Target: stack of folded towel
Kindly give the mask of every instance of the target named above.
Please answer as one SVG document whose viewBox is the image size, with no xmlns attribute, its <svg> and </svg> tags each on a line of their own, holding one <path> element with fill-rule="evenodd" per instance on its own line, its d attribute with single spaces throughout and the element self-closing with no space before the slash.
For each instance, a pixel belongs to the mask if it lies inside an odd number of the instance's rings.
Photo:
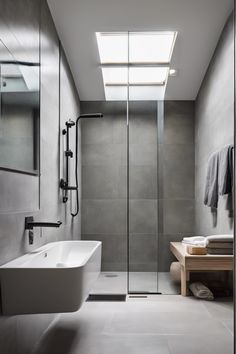
<svg viewBox="0 0 236 354">
<path fill-rule="evenodd" d="M 233 253 L 233 235 L 214 235 L 210 236 L 207 236 L 207 252 L 208 254 L 223 255 L 232 255 Z"/>
<path fill-rule="evenodd" d="M 208 248 L 207 249 L 207 253 L 209 254 L 221 255 L 232 255 L 233 253 L 233 239 L 234 241 L 233 235 L 211 235 L 206 237 L 202 236 L 186 237 L 183 238 L 182 243 L 189 245 L 199 246 Z"/>
</svg>

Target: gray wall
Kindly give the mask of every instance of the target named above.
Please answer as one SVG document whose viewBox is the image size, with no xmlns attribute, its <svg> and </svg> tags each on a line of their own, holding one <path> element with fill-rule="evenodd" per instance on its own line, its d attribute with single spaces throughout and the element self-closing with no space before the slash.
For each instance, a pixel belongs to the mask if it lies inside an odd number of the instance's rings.
<svg viewBox="0 0 236 354">
<path fill-rule="evenodd" d="M 184 235 L 192 235 L 194 231 L 194 102 L 184 101 L 169 101 L 165 103 L 164 119 L 157 108 L 157 102 L 129 102 L 129 267 L 130 271 L 157 271 L 157 264 L 160 271 L 168 271 L 172 257 L 169 250 L 169 242 L 182 239 Z M 125 271 L 127 267 L 127 170 L 127 147 L 126 102 L 81 102 L 81 109 L 83 113 L 100 111 L 104 113 L 104 118 L 100 120 L 83 120 L 82 125 L 82 239 L 95 239 L 103 241 L 102 269 L 106 271 Z"/>
<path fill-rule="evenodd" d="M 158 254 L 159 262 L 159 271 L 169 271 L 170 263 L 174 259 L 169 250 L 169 243 L 172 241 L 181 241 L 184 236 L 190 236 L 194 234 L 194 138 L 194 101 L 165 101 L 164 106 L 164 124 L 162 138 L 159 147 L 159 155 L 160 157 L 159 168 L 162 175 L 159 179 L 160 183 L 159 188 L 159 246 Z"/>
<path fill-rule="evenodd" d="M 157 248 L 158 241 L 157 236 L 158 221 L 157 220 L 157 199 L 158 195 L 157 164 L 157 102 L 153 101 L 131 101 L 129 104 L 129 272 L 144 271 L 157 271 L 157 261 L 158 257 Z M 135 279 L 130 278 L 130 291 L 134 285 Z"/>
<path fill-rule="evenodd" d="M 102 112 L 105 116 L 101 119 L 83 119 L 81 122 L 82 144 L 82 238 L 91 240 L 93 239 L 103 241 L 102 258 L 102 269 L 115 271 L 127 269 L 127 239 L 126 235 L 127 229 L 127 149 L 126 112 L 126 102 L 81 102 L 81 113 L 98 112 Z"/>
<path fill-rule="evenodd" d="M 41 163 L 40 190 L 38 186 L 38 178 L 34 183 L 34 177 L 9 173 L 1 170 L 1 202 L 4 191 L 11 180 L 11 188 L 4 198 L 6 205 L 5 213 L 0 213 L 0 264 L 10 260 L 29 250 L 27 235 L 24 231 L 24 219 L 26 215 L 34 215 L 37 220 L 50 220 L 54 221 L 61 220 L 64 224 L 58 229 L 43 229 L 41 236 L 39 230 L 35 230 L 35 241 L 34 248 L 48 242 L 66 239 L 80 239 L 80 223 L 78 217 L 73 224 L 69 211 L 69 205 L 62 204 L 62 196 L 58 186 L 59 180 L 62 175 L 63 166 L 62 162 L 63 148 L 60 131 L 67 119 L 76 117 L 79 113 L 79 101 L 65 57 L 62 52 L 60 59 L 59 41 L 46 1 L 32 0 L 0 0 L 0 34 L 4 34 L 4 38 L 7 45 L 13 43 L 12 47 L 13 55 L 23 51 L 26 58 L 30 59 L 31 49 L 39 30 L 40 16 L 40 10 L 42 11 L 41 18 L 41 110 L 40 114 L 41 132 L 40 163 Z M 0 351 L 4 353 L 21 354 L 30 353 L 38 340 L 49 324 L 54 319 L 55 315 L 34 315 L 30 316 L 18 316 L 6 317 L 0 316 Z M 9 212 L 8 210 L 14 209 L 17 205 L 17 212 Z M 59 80 L 62 84 L 59 91 Z M 40 199 L 40 209 L 38 204 Z"/>
<path fill-rule="evenodd" d="M 0 213 L 0 264 L 13 259 L 28 250 L 27 235 L 24 231 L 24 216 L 33 214 L 37 220 L 61 220 L 64 224 L 58 229 L 43 229 L 40 237 L 39 230 L 35 229 L 35 241 L 34 248 L 49 241 L 79 237 L 80 231 L 79 219 L 73 224 L 69 213 L 68 206 L 63 204 L 61 198 L 61 192 L 58 187 L 60 177 L 63 172 L 63 143 L 59 130 L 64 127 L 64 122 L 69 118 L 78 116 L 79 110 L 79 100 L 74 85 L 63 51 L 60 60 L 59 51 L 59 41 L 49 12 L 43 0 L 42 2 L 41 47 L 41 90 L 40 119 L 41 139 L 40 154 L 40 189 L 38 185 L 38 177 L 28 176 L 1 171 L 1 203 L 4 203 L 4 213 Z M 0 1 L 1 16 L 4 16 L 5 26 L 1 21 L 1 31 L 5 31 L 4 44 L 8 45 L 7 39 L 12 36 L 16 38 L 15 46 L 10 49 L 17 52 L 21 50 L 29 54 L 29 61 L 32 52 L 28 48 L 30 37 L 20 38 L 17 25 L 25 26 L 25 31 L 33 36 L 39 31 L 40 6 L 41 2 L 37 0 L 31 1 Z M 8 27 L 8 10 L 15 22 Z M 10 179 L 10 190 L 3 199 L 4 191 L 8 188 Z M 21 197 L 22 193 L 27 195 L 27 200 Z M 59 98 L 59 79 L 61 83 L 60 96 Z M 7 212 L 13 208 L 13 212 Z M 34 203 L 30 200 L 39 201 Z M 61 78 L 58 77 L 61 71 Z"/>
<path fill-rule="evenodd" d="M 195 151 L 195 173 L 196 183 L 195 192 L 196 202 L 195 206 L 196 210 L 196 233 L 206 235 L 224 233 L 232 233 L 233 230 L 232 221 L 226 208 L 227 197 L 220 197 L 217 213 L 211 211 L 211 209 L 203 204 L 203 200 L 206 176 L 207 162 L 211 154 L 228 144 L 233 144 L 234 138 L 234 65 L 233 61 L 234 49 L 233 16 L 231 16 L 225 26 L 203 82 L 196 101 Z"/>
</svg>

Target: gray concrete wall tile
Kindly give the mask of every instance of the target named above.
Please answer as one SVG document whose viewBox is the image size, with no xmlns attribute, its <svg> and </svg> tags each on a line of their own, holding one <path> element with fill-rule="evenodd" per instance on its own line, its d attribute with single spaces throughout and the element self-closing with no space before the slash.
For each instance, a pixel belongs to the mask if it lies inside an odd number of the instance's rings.
<svg viewBox="0 0 236 354">
<path fill-rule="evenodd" d="M 126 233 L 127 227 L 127 203 L 125 199 L 94 199 L 86 200 L 84 199 L 82 203 L 82 233 L 87 234 L 122 234 Z"/>
<path fill-rule="evenodd" d="M 157 202 L 156 200 L 140 199 L 130 199 L 129 208 L 129 218 L 130 222 L 129 229 L 130 233 L 141 234 L 139 233 L 155 234 L 157 231 Z"/>
<path fill-rule="evenodd" d="M 126 234 L 106 234 L 82 234 L 82 240 L 94 240 L 102 242 L 102 271 L 127 271 L 127 239 Z"/>
<path fill-rule="evenodd" d="M 82 199 L 102 199 L 127 198 L 127 183 L 126 168 L 114 164 L 110 166 L 83 166 L 82 173 Z"/>
<path fill-rule="evenodd" d="M 157 168 L 154 166 L 130 166 L 129 171 L 129 195 L 130 199 L 156 199 L 157 197 Z"/>
<path fill-rule="evenodd" d="M 5 213 L 0 213 L 0 265 L 35 249 L 46 243 L 61 240 L 80 239 L 80 215 L 72 221 L 69 204 L 62 204 L 62 194 L 58 187 L 60 178 L 62 177 L 64 153 L 61 136 L 61 130 L 64 126 L 65 121 L 69 118 L 76 118 L 79 114 L 79 98 L 63 50 L 59 51 L 59 39 L 46 1 L 14 0 L 14 1 L 0 1 L 0 16 L 1 38 L 18 60 L 38 62 L 39 48 L 39 27 L 41 31 L 40 65 L 41 69 L 40 126 L 41 133 L 40 160 L 40 190 L 38 186 L 38 181 L 32 183 L 27 176 L 15 174 L 9 178 L 9 173 L 1 172 L 1 188 L 6 189 L 9 181 L 11 185 L 11 193 L 4 197 L 6 205 L 10 206 Z M 30 316 L 0 316 L 0 342 L 1 352 L 8 353 L 32 353 L 34 347 L 48 327 L 55 318 L 54 314 L 38 314 Z M 28 236 L 24 229 L 25 216 L 33 215 L 36 221 L 56 221 L 60 219 L 63 223 L 59 229 L 49 228 L 43 228 L 40 236 L 40 228 L 34 229 L 34 244 L 29 247 Z M 74 152 L 74 140 L 72 139 L 71 147 Z M 60 97 L 59 94 L 59 84 L 61 80 Z M 31 176 L 31 179 L 39 179 Z M 40 209 L 38 202 L 40 198 Z"/>
<path fill-rule="evenodd" d="M 157 249 L 158 242 L 158 238 L 157 234 L 130 234 L 129 239 L 129 270 L 134 272 L 139 271 L 146 272 L 144 271 L 157 272 L 157 267 L 158 247 Z"/>
<path fill-rule="evenodd" d="M 181 200 L 176 199 L 176 200 L 172 199 L 172 200 L 167 199 L 163 201 L 164 234 L 171 234 L 182 233 L 184 234 L 189 233 L 194 234 L 194 200 Z"/>
<path fill-rule="evenodd" d="M 158 145 L 157 118 L 157 102 L 130 102 L 129 113 L 129 213 L 130 221 L 129 230 L 131 235 L 136 234 L 140 235 L 149 234 L 156 235 L 157 231 L 162 233 L 164 226 L 177 232 L 193 229 L 193 216 L 194 210 L 191 203 L 194 197 L 194 141 L 193 137 L 194 127 L 194 103 L 185 101 L 168 102 L 165 105 L 163 140 L 165 144 Z M 126 116 L 123 111 L 125 107 L 122 102 L 82 102 L 82 112 L 100 111 L 104 113 L 105 119 L 103 125 L 99 125 L 100 121 L 82 121 L 82 153 L 83 177 L 82 198 L 83 232 L 87 235 L 93 233 L 99 233 L 112 236 L 116 233 L 126 233 L 127 222 L 126 217 L 127 207 L 125 203 L 127 196 L 127 155 Z M 138 253 L 142 252 L 141 237 L 137 242 L 134 237 L 130 242 L 130 248 L 134 240 L 134 248 L 132 265 L 137 271 L 154 269 L 156 260 L 138 260 Z M 103 266 L 107 265 L 111 271 L 112 260 L 103 260 Z M 167 204 L 172 205 L 167 208 L 171 216 L 165 216 L 166 210 L 163 206 Z M 178 220 L 187 212 L 187 221 L 183 222 Z M 161 152 L 158 166 L 157 164 L 158 158 L 157 154 Z M 114 266 L 117 267 L 118 262 L 114 259 Z M 180 198 L 180 204 L 174 200 Z M 157 198 L 165 198 L 157 202 Z M 135 252 L 137 252 L 137 260 L 135 260 Z M 179 209 L 181 205 L 183 214 Z"/>
<path fill-rule="evenodd" d="M 139 166 L 157 166 L 157 145 L 156 143 L 152 144 L 148 143 L 143 145 L 142 141 L 140 142 L 134 143 L 130 143 L 129 148 L 129 162 L 130 166 L 134 165 Z"/>
<path fill-rule="evenodd" d="M 206 180 L 207 163 L 211 154 L 219 150 L 229 144 L 233 144 L 234 128 L 234 67 L 233 58 L 234 54 L 233 47 L 234 40 L 233 27 L 233 16 L 231 16 L 226 24 L 212 59 L 198 95 L 196 102 L 195 137 L 195 176 L 196 180 L 195 187 L 195 197 L 196 202 L 195 206 L 196 214 L 196 233 L 205 235 L 210 234 L 229 233 L 233 233 L 233 221 L 226 209 L 226 197 L 220 197 L 219 204 L 217 212 L 212 213 L 211 209 L 203 204 L 203 200 Z"/>
<path fill-rule="evenodd" d="M 163 182 L 164 190 L 164 198 L 171 199 L 194 199 L 194 152 L 193 139 L 191 144 L 186 145 L 184 144 L 180 144 L 176 145 L 168 144 L 164 145 L 164 150 L 163 154 L 164 158 L 163 167 L 164 178 Z"/>
</svg>

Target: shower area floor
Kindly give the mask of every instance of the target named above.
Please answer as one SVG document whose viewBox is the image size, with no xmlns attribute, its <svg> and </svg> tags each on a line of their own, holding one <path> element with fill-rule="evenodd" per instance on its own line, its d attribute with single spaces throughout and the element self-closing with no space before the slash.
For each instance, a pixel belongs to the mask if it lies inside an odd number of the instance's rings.
<svg viewBox="0 0 236 354">
<path fill-rule="evenodd" d="M 129 293 L 148 293 L 152 292 L 155 293 L 159 293 L 169 295 L 173 294 L 174 295 L 180 294 L 180 286 L 175 284 L 170 277 L 169 272 L 158 272 L 158 274 L 155 272 L 130 272 L 128 281 L 128 277 L 127 272 L 101 272 L 101 273 L 93 289 L 90 294 L 127 294 L 127 285 L 129 280 Z M 158 290 L 157 287 L 157 282 L 158 284 Z"/>
</svg>

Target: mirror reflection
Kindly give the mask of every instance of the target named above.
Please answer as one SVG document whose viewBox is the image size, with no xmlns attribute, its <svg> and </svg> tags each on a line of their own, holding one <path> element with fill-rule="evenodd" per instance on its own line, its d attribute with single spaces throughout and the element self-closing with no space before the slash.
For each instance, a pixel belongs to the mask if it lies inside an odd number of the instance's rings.
<svg viewBox="0 0 236 354">
<path fill-rule="evenodd" d="M 37 175 L 39 172 L 39 112 L 40 108 L 39 85 L 39 63 L 23 62 L 16 61 L 13 56 L 1 40 L 0 43 L 0 169 L 12 170 Z"/>
</svg>

